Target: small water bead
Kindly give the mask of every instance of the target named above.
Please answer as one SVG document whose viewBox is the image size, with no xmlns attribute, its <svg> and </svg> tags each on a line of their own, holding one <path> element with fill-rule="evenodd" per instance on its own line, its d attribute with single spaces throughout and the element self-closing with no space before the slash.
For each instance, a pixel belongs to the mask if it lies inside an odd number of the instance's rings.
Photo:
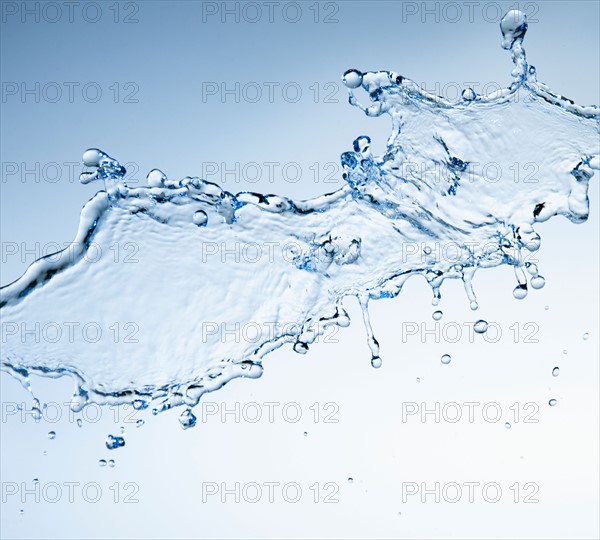
<svg viewBox="0 0 600 540">
<path fill-rule="evenodd" d="M 489 327 L 489 325 L 487 321 L 481 319 L 474 323 L 474 331 L 479 334 L 482 334 L 486 332 Z"/>
<path fill-rule="evenodd" d="M 56 432 L 54 431 L 49 431 L 48 434 L 48 438 L 52 440 L 55 439 L 56 435 Z"/>
<path fill-rule="evenodd" d="M 308 436 L 308 432 L 304 431 L 303 434 L 304 437 L 307 437 Z"/>
<path fill-rule="evenodd" d="M 443 316 L 443 312 L 439 310 L 433 312 L 432 317 L 435 321 L 440 321 Z"/>
<path fill-rule="evenodd" d="M 507 429 L 511 429 L 512 425 L 511 427 L 511 424 L 508 422 L 505 423 L 505 428 Z"/>
<path fill-rule="evenodd" d="M 352 484 L 354 481 L 355 480 L 351 477 L 347 477 L 349 478 L 347 479 L 348 483 Z"/>
<path fill-rule="evenodd" d="M 554 367 L 552 371 L 552 376 L 557 377 L 559 375 L 560 371 L 559 367 L 557 366 L 558 367 Z"/>
<path fill-rule="evenodd" d="M 108 461 L 108 466 L 112 468 L 114 468 L 115 464 L 115 461 L 112 459 Z"/>
<path fill-rule="evenodd" d="M 426 246 L 423 248 L 423 252 L 427 255 L 430 255 L 432 253 L 432 249 L 428 246 Z"/>
<path fill-rule="evenodd" d="M 444 354 L 441 358 L 441 363 L 445 365 L 449 364 L 451 361 L 451 356 L 447 354 Z"/>
<path fill-rule="evenodd" d="M 115 436 L 109 434 L 105 442 L 106 447 L 111 450 L 116 449 L 125 445 L 125 441 L 123 437 Z"/>
<path fill-rule="evenodd" d="M 152 169 L 148 174 L 146 179 L 149 187 L 164 187 L 167 180 L 166 176 L 163 172 L 158 169 Z"/>
<path fill-rule="evenodd" d="M 562 351 L 563 355 L 567 355 L 568 353 L 569 352 L 565 349 Z"/>
<path fill-rule="evenodd" d="M 528 291 L 527 290 L 527 286 L 525 285 L 519 285 L 513 290 L 513 297 L 520 300 L 523 299 L 527 296 Z"/>
<path fill-rule="evenodd" d="M 420 377 L 417 377 L 416 380 L 417 383 L 420 383 L 421 381 Z"/>
<path fill-rule="evenodd" d="M 98 465 L 101 467 L 105 467 L 107 465 L 107 461 L 105 459 L 101 459 L 98 461 Z"/>
<path fill-rule="evenodd" d="M 471 88 L 467 88 L 462 91 L 462 98 L 466 101 L 472 101 L 476 99 L 477 95 L 475 91 Z"/>
<path fill-rule="evenodd" d="M 546 305 L 544 309 L 547 311 L 550 309 L 550 306 Z"/>
<path fill-rule="evenodd" d="M 76 421 L 77 426 L 80 428 L 82 427 L 83 423 L 82 419 L 80 418 L 79 417 Z"/>
<path fill-rule="evenodd" d="M 136 422 L 136 427 L 138 427 L 138 428 L 142 426 L 143 424 L 144 426 L 145 421 L 142 419 L 138 419 Z"/>
<path fill-rule="evenodd" d="M 206 213 L 202 210 L 199 210 L 194 213 L 193 218 L 193 223 L 199 227 L 205 227 L 208 221 L 208 217 Z"/>
<path fill-rule="evenodd" d="M 303 342 L 299 341 L 298 341 L 294 344 L 293 348 L 294 352 L 298 353 L 299 354 L 305 354 L 308 352 L 309 348 L 307 344 Z"/>
<path fill-rule="evenodd" d="M 21 516 L 24 515 L 24 509 L 21 509 L 19 512 Z"/>
<path fill-rule="evenodd" d="M 557 400 L 555 399 L 550 399 L 548 403 L 549 403 L 550 406 L 555 406 L 557 404 Z"/>
<path fill-rule="evenodd" d="M 377 369 L 381 367 L 382 365 L 382 359 L 378 356 L 373 356 L 371 360 L 371 363 L 372 367 Z"/>
<path fill-rule="evenodd" d="M 587 332 L 583 334 L 583 340 L 588 340 L 589 338 L 589 332 L 588 334 Z"/>
<path fill-rule="evenodd" d="M 470 304 L 470 309 L 474 311 L 478 309 L 478 305 L 477 301 L 472 301 Z"/>
<path fill-rule="evenodd" d="M 530 283 L 533 289 L 540 289 L 544 287 L 545 283 L 545 279 L 541 276 L 538 275 L 531 278 Z"/>
<path fill-rule="evenodd" d="M 345 72 L 342 78 L 343 83 L 347 88 L 351 89 L 355 89 L 362 85 L 363 78 L 363 74 L 359 71 L 355 69 L 350 69 Z"/>
<path fill-rule="evenodd" d="M 120 433 L 123 434 L 125 433 L 125 428 L 126 427 L 122 426 L 120 428 Z"/>
<path fill-rule="evenodd" d="M 193 427 L 196 425 L 197 419 L 196 417 L 189 408 L 183 411 L 179 418 L 179 421 L 183 429 L 188 429 Z"/>
</svg>

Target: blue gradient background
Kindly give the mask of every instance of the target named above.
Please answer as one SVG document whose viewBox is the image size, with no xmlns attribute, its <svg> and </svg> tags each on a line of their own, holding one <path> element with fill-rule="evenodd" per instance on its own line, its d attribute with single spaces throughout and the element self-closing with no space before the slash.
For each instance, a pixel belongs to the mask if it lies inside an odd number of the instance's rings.
<svg viewBox="0 0 600 540">
<path fill-rule="evenodd" d="M 541 225 L 540 267 L 548 285 L 520 303 L 511 298 L 514 278 L 507 267 L 479 273 L 476 282 L 481 317 L 508 327 L 533 321 L 540 326 L 539 344 L 502 343 L 401 343 L 398 327 L 404 321 L 431 322 L 430 291 L 422 281 L 409 282 L 399 299 L 373 303 L 373 323 L 382 347 L 383 369 L 372 370 L 357 306 L 348 304 L 353 326 L 336 334 L 337 344 L 318 344 L 303 358 L 284 347 L 267 358 L 262 380 L 235 381 L 209 399 L 215 402 L 299 402 L 305 415 L 300 422 L 214 422 L 183 432 L 174 411 L 149 420 L 139 431 L 127 424 L 127 446 L 111 455 L 102 447 L 105 436 L 118 430 L 111 411 L 80 429 L 65 418 L 52 425 L 2 416 L 2 482 L 99 482 L 105 494 L 100 502 L 21 502 L 14 497 L 2 504 L 2 538 L 237 538 L 241 537 L 422 538 L 598 538 L 598 177 L 593 177 L 590 190 L 591 218 L 577 227 L 560 217 Z M 1 27 L 0 75 L 2 83 L 95 82 L 104 90 L 98 103 L 62 100 L 54 103 L 3 95 L 1 106 L 1 241 L 29 247 L 70 241 L 76 232 L 80 207 L 95 193 L 97 185 L 82 186 L 65 172 L 58 182 L 6 174 L 7 163 L 46 164 L 78 161 L 84 149 L 97 146 L 131 167 L 134 183 L 156 166 L 173 178 L 200 174 L 207 163 L 298 162 L 304 174 L 296 184 L 264 176 L 257 184 L 227 177 L 222 187 L 231 191 L 253 190 L 306 198 L 336 189 L 343 180 L 323 183 L 323 165 L 334 161 L 361 133 L 372 136 L 376 152 L 383 148 L 390 128 L 386 118 L 370 119 L 349 106 L 339 78 L 347 68 L 394 70 L 432 89 L 450 83 L 508 84 L 511 70 L 510 54 L 500 48 L 499 12 L 520 6 L 533 15 L 525 42 L 528 59 L 551 89 L 584 104 L 599 103 L 599 2 L 480 2 L 469 19 L 466 4 L 457 23 L 442 19 L 444 3 L 426 2 L 431 11 L 423 21 L 423 2 L 338 2 L 337 23 L 315 23 L 307 1 L 300 22 L 286 23 L 276 8 L 273 24 L 264 17 L 257 23 L 202 17 L 203 2 L 137 1 L 137 23 L 114 23 L 113 2 L 100 2 L 104 12 L 98 23 L 87 23 L 76 8 L 73 24 L 64 15 L 57 23 L 7 16 Z M 538 403 L 537 424 L 471 423 L 402 422 L 401 402 L 499 402 L 506 412 L 512 403 Z M 300 503 L 201 502 L 201 482 L 271 482 L 300 482 L 305 493 Z M 410 482 L 501 482 L 505 494 L 499 503 L 402 502 L 401 483 Z M 216 96 L 202 100 L 202 83 L 266 82 L 298 83 L 304 93 L 297 103 L 286 102 L 277 91 L 274 103 L 223 102 Z M 458 282 L 443 287 L 444 322 L 474 320 Z M 66 402 L 71 390 L 66 380 L 35 380 L 35 388 L 46 401 Z M 16 279 L 34 259 L 20 253 L 2 258 L 2 285 Z M 508 485 L 535 481 L 540 487 L 538 504 L 514 503 Z M 314 403 L 338 403 L 338 424 L 313 423 L 309 407 Z M 139 487 L 137 504 L 114 503 L 109 485 L 134 481 Z M 309 485 L 338 483 L 338 504 L 313 503 Z M 19 383 L 2 373 L 2 404 L 29 400 Z M 114 102 L 110 84 L 136 83 L 138 103 Z M 331 104 L 322 100 L 328 82 L 338 85 Z M 115 469 L 99 469 L 98 458 L 117 459 Z M 449 351 L 455 359 L 450 366 L 441 366 L 439 356 Z M 316 183 L 309 168 L 318 162 L 322 178 Z M 319 84 L 321 97 L 316 103 L 310 86 Z M 419 12 L 402 19 L 408 4 Z M 54 442 L 45 437 L 49 428 L 58 431 Z M 556 408 L 546 406 L 550 396 L 560 400 Z M 560 377 L 550 375 L 553 365 L 561 365 Z M 120 18 L 131 11 L 122 1 Z M 320 16 L 331 11 L 321 1 Z"/>
</svg>

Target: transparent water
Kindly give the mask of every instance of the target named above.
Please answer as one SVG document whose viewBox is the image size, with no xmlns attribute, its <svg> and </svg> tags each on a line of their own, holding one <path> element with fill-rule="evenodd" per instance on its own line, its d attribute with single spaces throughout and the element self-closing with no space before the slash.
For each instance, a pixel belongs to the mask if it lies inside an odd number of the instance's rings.
<svg viewBox="0 0 600 540">
<path fill-rule="evenodd" d="M 158 399 L 157 411 L 186 404 L 180 420 L 184 429 L 197 423 L 191 409 L 206 392 L 214 391 L 236 377 L 256 378 L 262 374 L 261 358 L 286 343 L 301 355 L 331 325 L 347 326 L 351 322 L 341 303 L 349 295 L 358 298 L 375 369 L 385 361 L 369 319 L 369 301 L 398 295 L 408 277 L 421 276 L 431 285 L 434 306 L 439 303 L 441 286 L 445 279 L 461 279 L 473 310 L 478 306 L 472 283 L 476 270 L 503 265 L 514 267 L 516 299 L 544 286 L 544 279 L 529 258 L 541 245 L 534 225 L 560 214 L 579 224 L 589 216 L 588 183 L 599 163 L 600 108 L 579 106 L 538 82 L 535 68 L 528 64 L 522 44 L 528 26 L 522 13 L 512 10 L 501 20 L 502 46 L 512 54 L 512 84 L 493 95 L 480 96 L 467 87 L 459 101 L 451 102 L 422 90 L 414 82 L 391 71 L 344 73 L 350 103 L 372 117 L 389 116 L 392 128 L 384 155 L 373 156 L 369 137 L 361 135 L 341 158 L 346 187 L 311 200 L 295 201 L 275 195 L 244 192 L 233 194 L 199 178 L 169 179 L 158 170 L 149 172 L 147 187 L 129 188 L 124 181 L 125 168 L 97 148 L 85 151 L 82 183 L 99 182 L 103 187 L 82 209 L 77 236 L 69 248 L 34 262 L 20 279 L 0 289 L 0 313 L 2 320 L 2 367 L 30 390 L 29 375 L 71 376 L 76 383 L 71 407 L 77 411 L 89 403 L 131 403 L 139 409 Z M 488 323 L 479 320 L 478 331 L 484 332 Z"/>
</svg>

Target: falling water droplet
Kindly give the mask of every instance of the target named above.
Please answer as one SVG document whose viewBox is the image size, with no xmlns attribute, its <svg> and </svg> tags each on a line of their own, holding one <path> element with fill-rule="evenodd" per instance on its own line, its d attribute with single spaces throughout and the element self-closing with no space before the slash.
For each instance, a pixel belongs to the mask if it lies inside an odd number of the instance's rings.
<svg viewBox="0 0 600 540">
<path fill-rule="evenodd" d="M 197 419 L 190 408 L 183 410 L 179 418 L 179 421 L 183 429 L 188 429 L 194 427 L 196 424 Z"/>
<path fill-rule="evenodd" d="M 307 344 L 303 342 L 299 341 L 298 341 L 294 344 L 293 348 L 294 352 L 298 353 L 299 354 L 305 354 L 308 352 L 309 348 Z"/>
<path fill-rule="evenodd" d="M 441 363 L 445 365 L 449 364 L 451 361 L 451 356 L 447 354 L 444 354 L 441 358 Z"/>
<path fill-rule="evenodd" d="M 511 429 L 512 426 L 511 425 L 509 422 L 505 422 L 505 428 L 507 429 Z"/>
<path fill-rule="evenodd" d="M 98 462 L 98 465 L 101 467 L 105 467 L 107 463 L 108 462 L 104 459 L 100 459 Z"/>
<path fill-rule="evenodd" d="M 550 309 L 550 306 L 546 305 L 544 309 L 547 311 Z"/>
<path fill-rule="evenodd" d="M 56 436 L 56 432 L 54 431 L 49 431 L 48 434 L 48 438 L 52 440 L 53 438 L 54 440 Z"/>
<path fill-rule="evenodd" d="M 587 332 L 583 334 L 583 340 L 588 340 L 589 338 L 589 332 L 588 334 Z"/>
<path fill-rule="evenodd" d="M 206 226 L 206 225 L 208 221 L 208 217 L 206 213 L 202 210 L 199 210 L 194 213 L 193 218 L 193 223 L 199 227 L 201 227 Z"/>
<path fill-rule="evenodd" d="M 347 477 L 349 478 L 347 479 L 348 483 L 352 484 L 354 481 L 355 480 L 351 477 Z"/>
<path fill-rule="evenodd" d="M 560 371 L 559 367 L 557 366 L 558 367 L 554 367 L 552 371 L 552 376 L 557 377 L 559 375 Z"/>
<path fill-rule="evenodd" d="M 136 427 L 141 427 L 145 423 L 143 419 L 138 419 L 136 422 Z"/>
<path fill-rule="evenodd" d="M 557 400 L 555 399 L 550 399 L 548 403 L 549 403 L 550 406 L 555 406 L 557 404 Z"/>
<path fill-rule="evenodd" d="M 544 287 L 545 283 L 545 279 L 541 276 L 537 275 L 539 276 L 532 277 L 530 281 L 531 285 L 533 289 L 540 289 Z"/>
<path fill-rule="evenodd" d="M 527 296 L 528 290 L 527 292 L 527 287 L 526 285 L 522 285 L 520 283 L 513 291 L 513 297 L 520 300 L 523 299 Z"/>
<path fill-rule="evenodd" d="M 33 478 L 33 482 L 35 483 L 39 483 L 39 479 L 37 478 Z"/>
<path fill-rule="evenodd" d="M 474 331 L 479 334 L 482 334 L 486 332 L 489 326 L 489 324 L 484 320 L 478 320 L 474 325 Z"/>
<path fill-rule="evenodd" d="M 355 69 L 350 69 L 345 72 L 343 76 L 342 80 L 345 86 L 350 89 L 356 89 L 362 84 L 363 76 L 361 72 Z"/>
<path fill-rule="evenodd" d="M 81 420 L 80 418 L 76 420 L 76 423 L 79 428 L 81 428 L 83 424 L 82 419 Z"/>
<path fill-rule="evenodd" d="M 120 428 L 120 433 L 123 434 L 125 433 L 125 428 L 126 427 L 122 426 Z"/>
<path fill-rule="evenodd" d="M 21 516 L 24 515 L 24 509 L 21 509 L 19 512 L 19 513 Z"/>
<path fill-rule="evenodd" d="M 443 312 L 439 310 L 433 312 L 432 317 L 435 321 L 440 321 L 443 316 Z"/>
<path fill-rule="evenodd" d="M 108 462 L 108 466 L 112 468 L 114 468 L 115 464 L 115 460 L 111 459 Z"/>
<path fill-rule="evenodd" d="M 382 359 L 378 356 L 373 356 L 371 360 L 371 363 L 372 367 L 377 369 L 381 367 L 382 365 Z"/>
<path fill-rule="evenodd" d="M 106 447 L 110 450 L 116 449 L 125 445 L 125 441 L 123 437 L 115 436 L 109 434 L 105 442 Z"/>
<path fill-rule="evenodd" d="M 417 377 L 416 380 L 417 383 L 420 383 L 421 381 L 420 377 Z"/>
<path fill-rule="evenodd" d="M 307 437 L 308 436 L 308 432 L 304 431 L 303 433 L 304 437 Z"/>
</svg>

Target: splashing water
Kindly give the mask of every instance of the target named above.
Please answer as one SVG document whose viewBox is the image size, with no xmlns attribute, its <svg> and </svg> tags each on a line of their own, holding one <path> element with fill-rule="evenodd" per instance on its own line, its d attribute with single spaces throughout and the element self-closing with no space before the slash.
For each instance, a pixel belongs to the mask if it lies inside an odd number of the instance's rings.
<svg viewBox="0 0 600 540">
<path fill-rule="evenodd" d="M 346 326 L 351 322 L 341 304 L 344 297 L 356 296 L 361 306 L 374 368 L 382 365 L 378 343 L 369 320 L 369 301 L 398 295 L 409 276 L 422 275 L 432 287 L 434 306 L 439 303 L 441 283 L 448 278 L 462 279 L 472 309 L 478 308 L 471 281 L 478 268 L 512 265 L 516 278 L 515 298 L 522 298 L 545 283 L 536 266 L 524 261 L 525 255 L 540 248 L 535 224 L 561 214 L 578 224 L 588 218 L 588 181 L 599 166 L 599 107 L 583 107 L 553 93 L 536 78 L 536 69 L 527 63 L 522 43 L 528 26 L 522 12 L 510 11 L 502 20 L 503 47 L 511 52 L 514 67 L 510 87 L 483 97 L 468 87 L 456 103 L 423 91 L 412 81 L 393 72 L 347 71 L 343 78 L 351 104 L 372 117 L 388 114 L 393 125 L 384 156 L 373 156 L 370 137 L 360 136 L 341 158 L 346 187 L 311 200 L 297 201 L 274 195 L 244 192 L 235 195 L 195 176 L 172 181 L 156 168 L 147 175 L 148 187 L 129 188 L 124 181 L 125 168 L 99 149 L 85 151 L 81 182 L 103 181 L 104 187 L 83 207 L 77 237 L 68 249 L 34 262 L 20 279 L 0 289 L 0 312 L 3 320 L 2 367 L 29 388 L 29 373 L 73 377 L 77 386 L 71 405 L 77 411 L 89 403 L 130 403 L 142 410 L 154 399 L 161 400 L 156 412 L 185 404 L 180 420 L 185 429 L 197 422 L 191 410 L 205 392 L 214 391 L 235 377 L 260 377 L 262 357 L 287 342 L 302 355 L 328 325 Z M 28 340 L 21 329 L 56 325 L 58 321 L 97 325 L 103 332 L 63 332 L 61 339 Z M 114 261 L 109 247 L 126 242 L 138 247 L 135 259 Z M 515 166 L 536 163 L 536 179 L 516 182 Z M 362 106 L 354 90 L 365 90 L 370 104 Z M 111 436 L 109 448 L 119 447 L 121 438 Z"/>
</svg>

